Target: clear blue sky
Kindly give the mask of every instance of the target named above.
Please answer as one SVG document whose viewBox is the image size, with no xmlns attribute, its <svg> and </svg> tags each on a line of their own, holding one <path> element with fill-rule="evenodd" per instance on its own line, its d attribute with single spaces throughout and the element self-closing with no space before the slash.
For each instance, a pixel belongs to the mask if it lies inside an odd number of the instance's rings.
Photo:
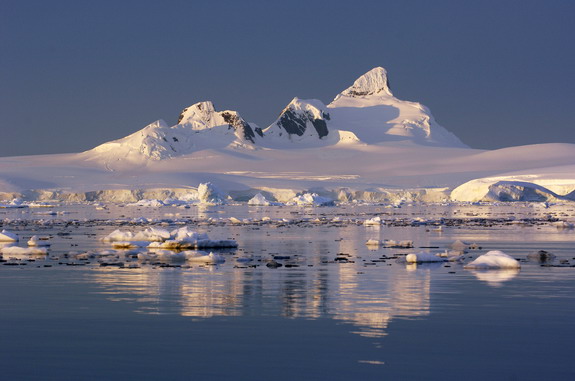
<svg viewBox="0 0 575 381">
<path fill-rule="evenodd" d="M 237 110 L 248 120 L 266 128 L 294 96 L 319 99 L 327 103 L 361 74 L 378 65 L 388 69 L 391 87 L 397 98 L 421 102 L 430 108 L 437 121 L 474 148 L 490 148 L 546 142 L 575 142 L 573 110 L 575 102 L 575 0 L 515 1 L 310 1 L 82 1 L 53 1 L 0 0 L 0 156 L 77 152 L 129 134 L 160 118 L 174 125 L 182 108 L 202 100 L 212 100 L 217 108 Z"/>
</svg>

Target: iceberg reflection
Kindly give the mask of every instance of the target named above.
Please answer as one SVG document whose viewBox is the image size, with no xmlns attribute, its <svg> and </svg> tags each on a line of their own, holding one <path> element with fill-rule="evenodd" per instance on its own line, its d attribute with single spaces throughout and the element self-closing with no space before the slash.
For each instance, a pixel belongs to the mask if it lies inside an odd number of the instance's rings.
<svg viewBox="0 0 575 381">
<path fill-rule="evenodd" d="M 520 270 L 518 269 L 511 268 L 509 269 L 487 270 L 477 271 L 472 271 L 472 273 L 480 280 L 485 282 L 489 285 L 493 287 L 500 287 L 503 283 L 511 280 L 519 274 Z"/>
</svg>

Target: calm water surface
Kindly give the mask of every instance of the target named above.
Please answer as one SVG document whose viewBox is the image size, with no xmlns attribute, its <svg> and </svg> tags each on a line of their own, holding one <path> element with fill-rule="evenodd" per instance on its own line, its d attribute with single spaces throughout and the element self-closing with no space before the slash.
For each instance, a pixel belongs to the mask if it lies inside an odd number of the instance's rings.
<svg viewBox="0 0 575 381">
<path fill-rule="evenodd" d="M 544 267 L 524 259 L 535 250 L 547 250 L 575 265 L 575 230 L 558 229 L 544 219 L 549 217 L 571 220 L 575 215 L 570 206 L 517 205 L 513 206 L 437 206 L 390 209 L 371 206 L 328 208 L 261 208 L 234 206 L 182 209 L 170 207 L 142 208 L 110 206 L 109 210 L 97 210 L 92 206 L 60 206 L 50 210 L 68 213 L 52 215 L 41 209 L 0 210 L 4 228 L 17 232 L 24 240 L 33 234 L 53 236 L 50 256 L 15 266 L 0 266 L 0 352 L 3 360 L 2 379 L 114 379 L 213 379 L 220 380 L 375 379 L 575 380 L 575 267 Z M 166 228 L 175 228 L 178 221 L 215 239 L 234 238 L 240 248 L 225 252 L 226 262 L 216 266 L 163 267 L 144 265 L 137 268 L 101 267 L 96 260 L 84 266 L 68 266 L 63 254 L 73 251 L 102 251 L 110 248 L 99 240 L 124 221 L 140 216 L 163 219 Z M 407 265 L 388 258 L 418 250 L 442 251 L 457 239 L 478 244 L 482 249 L 469 251 L 470 258 L 497 248 L 523 261 L 521 271 L 467 271 L 459 264 Z M 441 230 L 436 225 L 367 227 L 349 222 L 379 215 L 385 220 L 490 218 L 495 223 L 444 223 Z M 415 250 L 371 249 L 364 244 L 369 239 L 414 240 Z M 214 220 L 233 216 L 240 219 L 287 218 L 287 223 L 235 225 Z M 279 261 L 292 266 L 272 269 L 265 266 L 265 260 L 275 256 L 290 257 Z M 38 219 L 80 222 L 38 225 Z M 348 222 L 316 223 L 315 218 L 330 220 L 337 216 Z M 121 229 L 139 231 L 148 225 L 123 225 Z M 512 222 L 536 217 L 538 222 L 525 224 Z M 254 262 L 244 263 L 237 258 L 252 257 Z"/>
</svg>

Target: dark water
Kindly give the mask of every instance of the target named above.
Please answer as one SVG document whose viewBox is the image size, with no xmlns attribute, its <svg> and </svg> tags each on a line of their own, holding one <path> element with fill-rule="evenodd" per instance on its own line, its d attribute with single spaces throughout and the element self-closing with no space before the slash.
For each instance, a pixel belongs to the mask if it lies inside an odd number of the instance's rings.
<svg viewBox="0 0 575 381">
<path fill-rule="evenodd" d="M 52 235 L 51 259 L 40 257 L 16 266 L 0 266 L 0 352 L 3 364 L 2 379 L 106 380 L 143 379 L 292 380 L 296 379 L 517 380 L 575 380 L 575 267 L 547 267 L 525 260 L 528 253 L 543 249 L 555 253 L 559 260 L 575 265 L 575 233 L 544 222 L 548 214 L 569 220 L 574 212 L 567 207 L 545 209 L 541 207 L 451 207 L 380 209 L 375 207 L 298 209 L 282 208 L 213 207 L 200 210 L 171 208 L 149 209 L 110 208 L 109 212 L 85 206 L 53 209 L 71 211 L 65 215 L 37 215 L 38 210 L 4 211 L 4 226 L 26 238 L 33 234 Z M 224 254 L 227 262 L 214 266 L 164 267 L 144 265 L 134 268 L 101 267 L 95 259 L 85 266 L 67 266 L 75 262 L 62 257 L 69 251 L 104 250 L 110 247 L 98 240 L 118 226 L 117 219 L 144 215 L 149 218 L 172 218 L 164 224 L 173 228 L 177 218 L 193 217 L 190 227 L 209 234 L 212 239 L 236 238 L 240 248 Z M 460 263 L 407 265 L 388 258 L 418 250 L 417 246 L 435 246 L 442 251 L 458 238 L 482 247 L 468 252 L 470 258 L 497 248 L 523 261 L 521 271 L 465 271 Z M 365 219 L 377 214 L 386 219 L 455 217 L 538 218 L 537 223 L 517 224 L 506 221 L 476 225 L 468 223 L 445 225 L 441 231 L 433 225 L 367 227 L 351 223 L 248 224 L 237 225 L 207 222 L 206 217 L 271 218 L 333 217 Z M 370 250 L 365 244 L 367 239 L 414 240 L 415 250 L 385 249 Z M 293 266 L 270 269 L 262 262 L 274 256 L 291 257 L 280 261 Z M 79 220 L 83 222 L 39 225 L 38 220 Z M 145 226 L 125 225 L 121 229 L 142 230 Z M 237 262 L 240 257 L 254 257 L 252 263 Z M 92 219 L 112 218 L 115 224 Z M 334 261 L 345 256 L 347 261 Z"/>
</svg>

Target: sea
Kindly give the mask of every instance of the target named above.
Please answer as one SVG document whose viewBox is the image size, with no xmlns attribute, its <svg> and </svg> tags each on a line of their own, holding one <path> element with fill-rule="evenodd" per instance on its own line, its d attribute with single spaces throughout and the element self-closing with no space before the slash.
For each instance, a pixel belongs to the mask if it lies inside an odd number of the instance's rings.
<svg viewBox="0 0 575 381">
<path fill-rule="evenodd" d="M 567 204 L 530 203 L 381 205 L 353 203 L 329 207 L 221 205 L 190 205 L 143 207 L 115 204 L 55 204 L 38 207 L 0 209 L 1 228 L 18 235 L 20 241 L 1 245 L 25 247 L 32 235 L 49 244 L 45 253 L 4 254 L 0 266 L 0 336 L 1 380 L 501 380 L 575 380 L 575 205 Z M 152 227 L 169 231 L 183 227 L 206 234 L 213 240 L 235 240 L 238 248 L 208 249 L 226 259 L 217 263 L 140 260 L 137 254 L 150 251 L 146 248 L 116 249 L 102 239 L 116 230 L 136 233 Z M 491 250 L 500 250 L 518 260 L 521 269 L 467 270 L 465 265 Z M 458 254 L 458 260 L 433 263 L 406 263 L 406 254 L 420 252 Z M 378 216 L 382 223 L 364 224 Z"/>
</svg>

